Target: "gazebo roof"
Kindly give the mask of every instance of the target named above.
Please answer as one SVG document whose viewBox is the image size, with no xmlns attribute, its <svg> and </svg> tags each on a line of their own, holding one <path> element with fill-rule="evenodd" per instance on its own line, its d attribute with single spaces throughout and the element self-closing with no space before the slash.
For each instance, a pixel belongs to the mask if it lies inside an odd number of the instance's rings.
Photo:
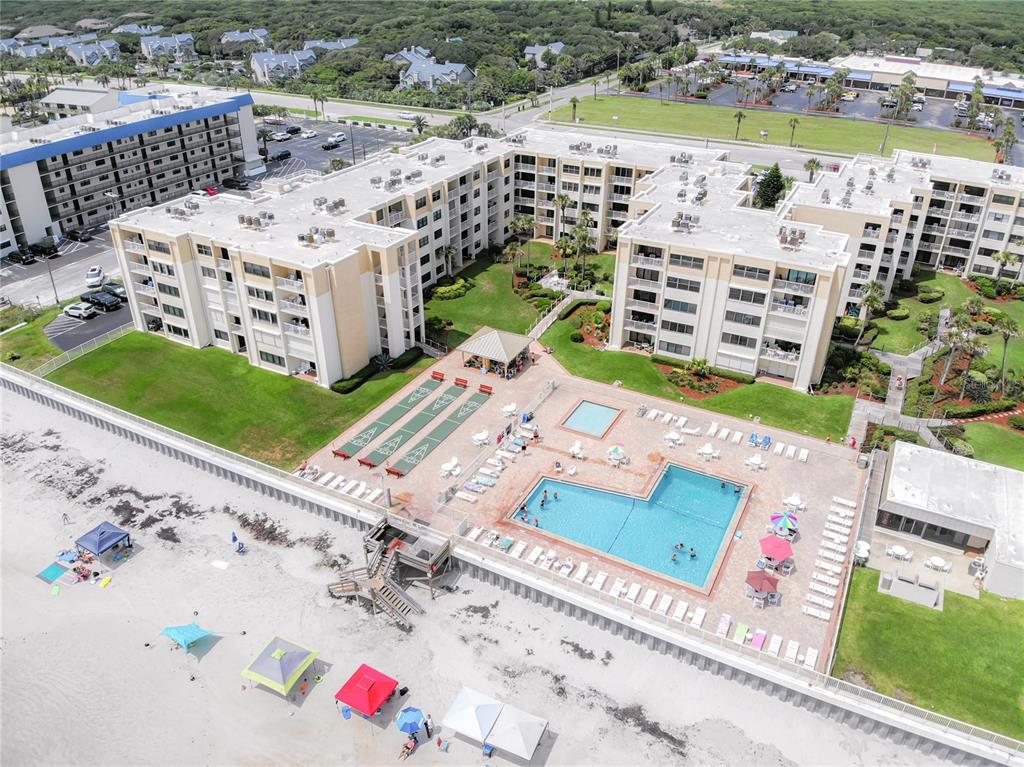
<svg viewBox="0 0 1024 767">
<path fill-rule="evenodd" d="M 457 347 L 457 351 L 501 363 L 507 364 L 528 347 L 533 340 L 528 336 L 486 327 L 483 327 Z"/>
</svg>

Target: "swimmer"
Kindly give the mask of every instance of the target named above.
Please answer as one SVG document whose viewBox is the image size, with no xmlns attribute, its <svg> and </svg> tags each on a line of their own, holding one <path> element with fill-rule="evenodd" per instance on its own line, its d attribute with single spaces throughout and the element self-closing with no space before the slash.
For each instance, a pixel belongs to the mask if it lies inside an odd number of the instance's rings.
<svg viewBox="0 0 1024 767">
<path fill-rule="evenodd" d="M 542 501 L 546 501 L 548 497 L 548 491 L 545 489 L 542 494 Z"/>
<path fill-rule="evenodd" d="M 557 491 L 554 491 L 553 494 L 553 500 L 556 501 L 558 500 L 558 495 Z"/>
<path fill-rule="evenodd" d="M 678 562 L 678 558 L 677 554 L 673 553 L 671 557 L 671 560 L 674 562 Z"/>
<path fill-rule="evenodd" d="M 542 498 L 539 503 L 540 508 L 543 509 L 545 506 L 547 501 L 546 497 L 542 497 Z"/>
<path fill-rule="evenodd" d="M 534 526 L 538 528 L 539 528 L 539 522 L 538 518 L 534 518 Z"/>
<path fill-rule="evenodd" d="M 695 549 L 691 547 L 689 551 L 689 555 L 691 559 L 695 558 L 696 557 L 696 553 Z"/>
<path fill-rule="evenodd" d="M 739 485 L 737 483 L 734 488 L 734 492 L 735 494 L 739 494 L 741 491 L 741 489 Z"/>
<path fill-rule="evenodd" d="M 726 486 L 726 485 L 725 481 L 721 481 L 720 488 L 724 489 Z"/>
<path fill-rule="evenodd" d="M 686 547 L 685 547 L 684 543 L 681 542 L 676 544 L 674 548 L 677 550 L 685 550 Z"/>
</svg>

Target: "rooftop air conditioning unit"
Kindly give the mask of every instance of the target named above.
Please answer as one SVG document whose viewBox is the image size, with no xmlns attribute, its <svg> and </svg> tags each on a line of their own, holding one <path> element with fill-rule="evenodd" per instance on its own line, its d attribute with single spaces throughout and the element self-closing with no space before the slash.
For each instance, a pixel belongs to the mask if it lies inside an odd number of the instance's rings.
<svg viewBox="0 0 1024 767">
<path fill-rule="evenodd" d="M 379 187 L 382 182 L 382 178 L 379 176 L 373 176 L 370 181 L 373 187 Z"/>
<path fill-rule="evenodd" d="M 244 225 L 245 223 L 245 219 L 246 217 L 242 214 L 238 214 L 237 218 L 240 225 Z"/>
<path fill-rule="evenodd" d="M 344 198 L 336 198 L 334 202 L 335 207 L 339 209 L 344 209 L 346 205 Z"/>
<path fill-rule="evenodd" d="M 391 170 L 389 175 L 393 178 L 398 178 L 402 176 L 402 171 L 399 167 Z"/>
<path fill-rule="evenodd" d="M 310 233 L 308 233 L 304 235 L 305 242 L 308 244 L 313 244 L 315 239 L 314 235 Z"/>
<path fill-rule="evenodd" d="M 323 233 L 326 239 L 331 240 L 335 239 L 335 230 L 332 228 L 326 228 Z"/>
</svg>

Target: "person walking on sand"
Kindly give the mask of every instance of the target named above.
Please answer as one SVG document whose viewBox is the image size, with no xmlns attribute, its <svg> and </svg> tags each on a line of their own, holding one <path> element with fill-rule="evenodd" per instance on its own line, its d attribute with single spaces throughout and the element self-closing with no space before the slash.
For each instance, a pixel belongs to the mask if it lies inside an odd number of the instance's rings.
<svg viewBox="0 0 1024 767">
<path fill-rule="evenodd" d="M 428 714 L 425 721 L 424 725 L 428 738 L 432 738 L 433 725 L 432 716 Z"/>
</svg>

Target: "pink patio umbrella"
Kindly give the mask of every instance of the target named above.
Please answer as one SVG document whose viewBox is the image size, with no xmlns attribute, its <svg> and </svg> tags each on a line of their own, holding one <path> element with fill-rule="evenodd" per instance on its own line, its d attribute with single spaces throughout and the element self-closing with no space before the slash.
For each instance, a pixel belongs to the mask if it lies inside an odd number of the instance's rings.
<svg viewBox="0 0 1024 767">
<path fill-rule="evenodd" d="M 752 588 L 755 593 L 763 594 L 777 592 L 778 588 L 778 578 L 770 575 L 762 570 L 747 571 L 746 584 Z"/>
<path fill-rule="evenodd" d="M 762 553 L 767 557 L 776 561 L 782 561 L 792 556 L 793 552 L 792 546 L 788 540 L 772 535 L 760 539 L 760 545 Z"/>
</svg>

